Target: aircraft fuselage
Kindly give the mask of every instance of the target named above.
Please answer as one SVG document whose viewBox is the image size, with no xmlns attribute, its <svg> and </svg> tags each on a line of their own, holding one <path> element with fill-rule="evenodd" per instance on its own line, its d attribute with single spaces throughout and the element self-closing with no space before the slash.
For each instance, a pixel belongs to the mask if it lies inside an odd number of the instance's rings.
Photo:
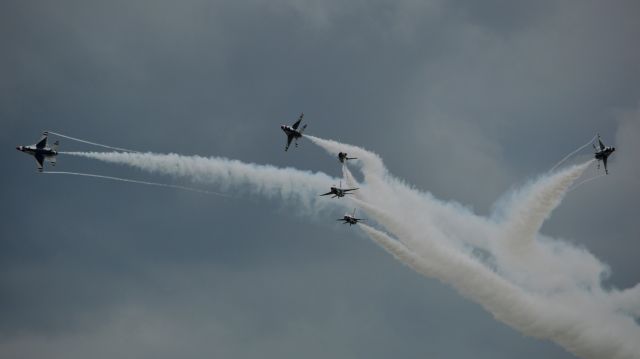
<svg viewBox="0 0 640 359">
<path fill-rule="evenodd" d="M 59 153 L 51 148 L 38 148 L 35 146 L 18 146 L 15 148 L 19 151 L 29 154 L 33 156 L 40 155 L 45 157 L 45 158 L 49 157 L 53 157 L 57 155 Z"/>
<path fill-rule="evenodd" d="M 48 147 L 44 147 L 38 148 L 35 144 L 30 146 L 17 146 L 16 148 L 17 150 L 30 155 L 34 157 L 37 163 L 39 172 L 43 171 L 44 162 L 48 162 L 55 165 L 58 152 L 52 148 Z"/>
<path fill-rule="evenodd" d="M 293 136 L 293 138 L 298 138 L 302 137 L 302 135 L 299 130 L 294 129 L 290 126 L 286 125 L 281 125 L 281 129 L 284 131 L 287 136 Z"/>
<path fill-rule="evenodd" d="M 359 219 L 352 217 L 348 215 L 345 215 L 342 220 L 351 225 L 357 224 L 357 223 Z"/>
<path fill-rule="evenodd" d="M 615 148 L 613 147 L 607 147 L 602 150 L 595 153 L 595 158 L 599 160 L 603 160 L 613 153 L 615 150 Z"/>
<path fill-rule="evenodd" d="M 331 191 L 334 195 L 336 197 L 344 197 L 346 193 L 345 191 L 339 188 L 333 187 L 331 187 Z"/>
</svg>

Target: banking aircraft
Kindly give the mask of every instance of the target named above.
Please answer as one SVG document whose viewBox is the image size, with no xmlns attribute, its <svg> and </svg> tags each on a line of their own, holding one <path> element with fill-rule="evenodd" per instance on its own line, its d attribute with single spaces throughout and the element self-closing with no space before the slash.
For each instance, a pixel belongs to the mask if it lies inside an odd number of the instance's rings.
<svg viewBox="0 0 640 359">
<path fill-rule="evenodd" d="M 39 141 L 35 144 L 27 146 L 17 146 L 16 149 L 20 151 L 28 154 L 34 157 L 37 163 L 37 167 L 39 172 L 43 172 L 44 163 L 45 161 L 50 162 L 54 167 L 56 163 L 57 149 L 60 141 L 56 141 L 50 148 L 47 143 L 48 132 L 44 132 L 41 137 Z"/>
<path fill-rule="evenodd" d="M 601 140 L 599 133 L 598 135 L 598 146 L 597 148 L 594 144 L 593 146 L 595 151 L 594 155 L 595 157 L 598 161 L 598 169 L 600 166 L 600 161 L 602 161 L 604 165 L 605 173 L 606 174 L 608 174 L 607 165 L 607 161 L 609 156 L 615 151 L 615 147 L 611 147 L 605 146 Z"/>
<path fill-rule="evenodd" d="M 281 125 L 281 129 L 284 131 L 287 136 L 287 143 L 285 149 L 287 151 L 292 141 L 295 140 L 295 146 L 298 147 L 297 139 L 301 137 L 303 132 L 307 126 L 305 123 L 299 131 L 298 128 L 304 116 L 304 113 L 301 113 L 297 121 L 291 126 Z"/>
<path fill-rule="evenodd" d="M 338 157 L 339 161 L 342 163 L 346 162 L 345 161 L 345 160 L 349 160 L 358 159 L 355 157 L 348 157 L 348 154 L 343 152 L 339 152 Z"/>
</svg>

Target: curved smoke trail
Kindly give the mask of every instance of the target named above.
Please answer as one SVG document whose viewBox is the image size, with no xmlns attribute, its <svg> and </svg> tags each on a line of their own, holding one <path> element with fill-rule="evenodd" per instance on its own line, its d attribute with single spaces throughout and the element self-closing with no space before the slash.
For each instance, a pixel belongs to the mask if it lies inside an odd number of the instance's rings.
<svg viewBox="0 0 640 359">
<path fill-rule="evenodd" d="M 511 203 L 506 208 L 507 217 L 504 220 L 507 231 L 508 243 L 519 247 L 530 245 L 536 235 L 544 222 L 550 215 L 553 210 L 558 206 L 571 185 L 579 178 L 593 161 L 593 159 L 581 165 L 574 166 L 558 173 L 543 177 L 535 181 L 529 186 L 512 195 Z"/>
<path fill-rule="evenodd" d="M 508 203 L 503 203 L 501 209 L 506 215 L 500 220 L 480 217 L 458 204 L 440 201 L 405 184 L 388 173 L 381 162 L 371 161 L 380 158 L 363 149 L 353 147 L 348 150 L 358 157 L 371 159 L 359 162 L 365 179 L 362 190 L 353 200 L 371 217 L 395 236 L 396 241 L 384 233 L 366 225 L 360 226 L 373 240 L 398 259 L 425 276 L 436 278 L 456 288 L 460 293 L 484 307 L 499 320 L 528 335 L 552 340 L 574 354 L 586 358 L 640 358 L 640 328 L 635 321 L 640 308 L 640 285 L 623 291 L 607 291 L 602 286 L 602 280 L 608 273 L 608 268 L 585 249 L 538 234 L 542 224 L 559 204 L 573 182 L 581 176 L 591 161 L 540 178 L 515 194 Z M 311 137 L 312 141 L 333 155 L 340 148 L 334 142 Z M 482 256 L 476 255 L 476 250 L 481 250 Z"/>
<path fill-rule="evenodd" d="M 557 207 L 571 185 L 590 164 L 573 166 L 556 173 L 541 177 L 511 197 L 511 201 L 502 204 L 503 219 L 481 217 L 459 203 L 440 201 L 427 192 L 421 192 L 391 175 L 378 155 L 358 147 L 304 135 L 333 155 L 343 150 L 359 159 L 353 162 L 359 165 L 364 178 L 359 184 L 347 167 L 342 168 L 347 185 L 360 187 L 351 200 L 398 240 L 370 226 L 361 224 L 360 228 L 386 250 L 418 272 L 446 283 L 493 314 L 499 320 L 527 335 L 552 340 L 576 355 L 586 358 L 630 359 L 640 357 L 640 328 L 635 320 L 640 311 L 640 291 L 638 286 L 630 289 L 609 291 L 602 287 L 602 281 L 609 269 L 585 249 L 539 234 L 539 230 L 552 211 Z M 197 182 L 212 183 L 239 191 L 249 188 L 256 193 L 270 197 L 277 196 L 285 200 L 294 200 L 308 208 L 324 207 L 347 201 L 321 201 L 317 196 L 337 180 L 324 174 L 265 165 L 249 164 L 223 158 L 142 153 L 107 153 L 85 152 L 68 154 L 135 167 L 148 172 L 184 177 Z"/>
</svg>

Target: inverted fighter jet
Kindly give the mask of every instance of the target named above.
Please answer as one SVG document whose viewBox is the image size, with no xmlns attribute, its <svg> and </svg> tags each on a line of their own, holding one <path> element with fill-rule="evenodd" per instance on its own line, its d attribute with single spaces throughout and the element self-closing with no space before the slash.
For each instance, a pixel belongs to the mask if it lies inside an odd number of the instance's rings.
<svg viewBox="0 0 640 359">
<path fill-rule="evenodd" d="M 37 163 L 37 167 L 39 172 L 43 171 L 45 161 L 50 162 L 54 167 L 56 163 L 57 149 L 60 141 L 56 141 L 50 148 L 47 143 L 48 132 L 44 132 L 42 136 L 39 141 L 35 144 L 27 146 L 17 146 L 16 148 L 17 150 L 28 154 L 34 157 Z"/>
<path fill-rule="evenodd" d="M 615 147 L 611 147 L 605 146 L 601 140 L 599 133 L 598 135 L 598 147 L 595 145 L 593 145 L 595 151 L 594 155 L 598 162 L 598 169 L 600 166 L 600 161 L 604 163 L 605 174 L 608 174 L 607 165 L 607 161 L 609 156 L 615 151 Z"/>
<path fill-rule="evenodd" d="M 336 197 L 340 198 L 343 197 L 348 194 L 352 194 L 350 192 L 358 189 L 360 188 L 355 188 L 345 189 L 341 188 L 341 182 L 339 187 L 332 186 L 329 192 L 328 192 L 319 196 L 334 195 L 330 198 L 336 198 Z"/>
<path fill-rule="evenodd" d="M 303 119 L 304 113 L 301 113 L 297 121 L 291 126 L 281 125 L 281 129 L 284 131 L 287 136 L 287 143 L 285 149 L 287 151 L 292 141 L 295 141 L 295 146 L 298 147 L 297 139 L 302 137 L 303 132 L 307 126 L 305 123 L 299 131 L 298 128 L 300 124 Z"/>
</svg>

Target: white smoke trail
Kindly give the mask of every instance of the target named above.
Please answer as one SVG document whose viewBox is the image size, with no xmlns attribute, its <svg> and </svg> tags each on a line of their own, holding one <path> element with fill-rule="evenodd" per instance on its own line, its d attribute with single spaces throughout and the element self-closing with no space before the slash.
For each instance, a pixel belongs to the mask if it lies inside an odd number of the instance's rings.
<svg viewBox="0 0 640 359">
<path fill-rule="evenodd" d="M 318 195 L 327 191 L 332 184 L 337 183 L 339 179 L 333 178 L 323 173 L 297 170 L 292 168 L 279 168 L 269 165 L 260 165 L 216 157 L 186 156 L 175 154 L 136 153 L 110 152 L 60 152 L 63 154 L 88 158 L 116 164 L 127 165 L 148 172 L 185 178 L 195 182 L 219 185 L 224 191 L 241 194 L 244 190 L 249 189 L 256 193 L 272 198 L 276 197 L 302 205 L 310 212 L 337 206 L 346 208 L 346 201 L 338 200 L 332 201 Z"/>
<path fill-rule="evenodd" d="M 101 175 L 84 173 L 73 172 L 57 171 L 45 171 L 39 173 L 48 174 L 53 174 L 70 175 L 88 177 L 105 179 L 123 182 L 133 183 L 160 187 L 176 189 L 190 191 L 210 195 L 226 197 L 230 196 L 221 193 L 204 190 L 195 188 L 177 185 L 168 184 L 153 182 L 129 179 L 117 177 Z"/>
<path fill-rule="evenodd" d="M 640 290 L 608 291 L 602 288 L 601 280 L 608 274 L 608 268 L 586 250 L 539 234 L 543 222 L 558 205 L 573 182 L 580 177 L 590 162 L 541 178 L 512 196 L 512 200 L 502 205 L 505 216 L 500 220 L 483 218 L 458 204 L 439 201 L 429 194 L 419 191 L 390 176 L 378 156 L 356 147 L 348 147 L 335 142 L 312 138 L 314 142 L 332 154 L 346 150 L 369 160 L 361 161 L 365 182 L 361 184 L 363 188 L 353 200 L 369 216 L 396 236 L 399 241 L 394 241 L 385 234 L 370 227 L 360 226 L 371 238 L 396 257 L 423 275 L 436 278 L 455 287 L 459 292 L 481 305 L 501 321 L 528 335 L 552 340 L 579 356 L 586 358 L 640 358 L 640 329 L 634 319 L 640 307 Z"/>
<path fill-rule="evenodd" d="M 309 135 L 304 135 L 304 137 L 309 139 L 314 143 L 320 146 L 332 155 L 337 157 L 339 152 L 346 152 L 350 155 L 358 158 L 359 159 L 354 161 L 361 163 L 371 171 L 378 175 L 382 175 L 386 173 L 386 170 L 380 157 L 376 154 L 368 151 L 360 147 L 341 143 L 331 140 L 324 139 Z"/>
<path fill-rule="evenodd" d="M 529 244 L 533 241 L 535 236 L 539 231 L 543 223 L 560 203 L 571 184 L 581 176 L 587 168 L 594 161 L 592 160 L 581 165 L 575 166 L 555 174 L 543 177 L 533 182 L 531 185 L 516 193 L 511 200 L 511 205 L 506 206 L 506 213 L 507 217 L 504 221 L 507 228 L 508 243 L 520 246 L 525 246 Z"/>
<path fill-rule="evenodd" d="M 46 131 L 50 134 L 69 139 L 79 142 L 96 146 L 100 147 L 114 150 L 118 151 L 131 152 L 138 152 L 140 151 L 131 150 L 123 148 L 115 147 L 97 143 L 77 138 L 69 136 L 52 131 Z"/>
<path fill-rule="evenodd" d="M 577 149 L 573 151 L 567 155 L 552 167 L 549 172 L 552 172 L 563 163 L 571 157 L 586 147 L 594 142 L 597 137 L 597 135 L 596 135 L 588 142 Z"/>
<path fill-rule="evenodd" d="M 368 201 L 382 208 L 403 208 L 403 227 L 418 227 L 422 224 L 426 225 L 428 221 L 438 222 L 443 226 L 448 226 L 451 228 L 442 229 L 446 232 L 457 233 L 457 235 L 448 238 L 461 244 L 466 243 L 482 247 L 488 247 L 489 237 L 485 234 L 489 232 L 492 224 L 488 219 L 475 215 L 465 207 L 457 203 L 438 201 L 429 193 L 420 192 L 389 174 L 380 157 L 376 154 L 356 146 L 338 143 L 338 142 L 305 135 L 314 143 L 318 145 L 333 156 L 342 151 L 359 158 L 356 162 L 361 165 L 366 185 L 362 185 L 360 190 L 355 193 L 354 197 L 358 199 L 366 197 Z M 477 227 L 486 228 L 478 234 Z M 429 213 L 428 217 L 421 214 Z M 412 230 L 419 231 L 419 227 Z"/>
<path fill-rule="evenodd" d="M 416 271 L 428 277 L 432 277 L 452 286 L 463 295 L 481 305 L 499 320 L 530 336 L 551 339 L 575 354 L 587 358 L 637 358 L 639 347 L 637 343 L 638 328 L 633 320 L 614 311 L 606 312 L 598 302 L 591 302 L 577 296 L 546 296 L 526 291 L 492 271 L 479 261 L 464 253 L 439 245 L 408 247 L 381 232 L 361 223 L 360 227 L 377 243 L 390 253 Z"/>
<path fill-rule="evenodd" d="M 347 187 L 352 188 L 359 187 L 359 185 L 357 181 L 350 171 L 349 170 L 346 164 L 343 164 L 342 168 L 343 178 L 345 179 L 346 185 Z M 354 195 L 357 195 L 357 192 L 355 192 Z"/>
</svg>

